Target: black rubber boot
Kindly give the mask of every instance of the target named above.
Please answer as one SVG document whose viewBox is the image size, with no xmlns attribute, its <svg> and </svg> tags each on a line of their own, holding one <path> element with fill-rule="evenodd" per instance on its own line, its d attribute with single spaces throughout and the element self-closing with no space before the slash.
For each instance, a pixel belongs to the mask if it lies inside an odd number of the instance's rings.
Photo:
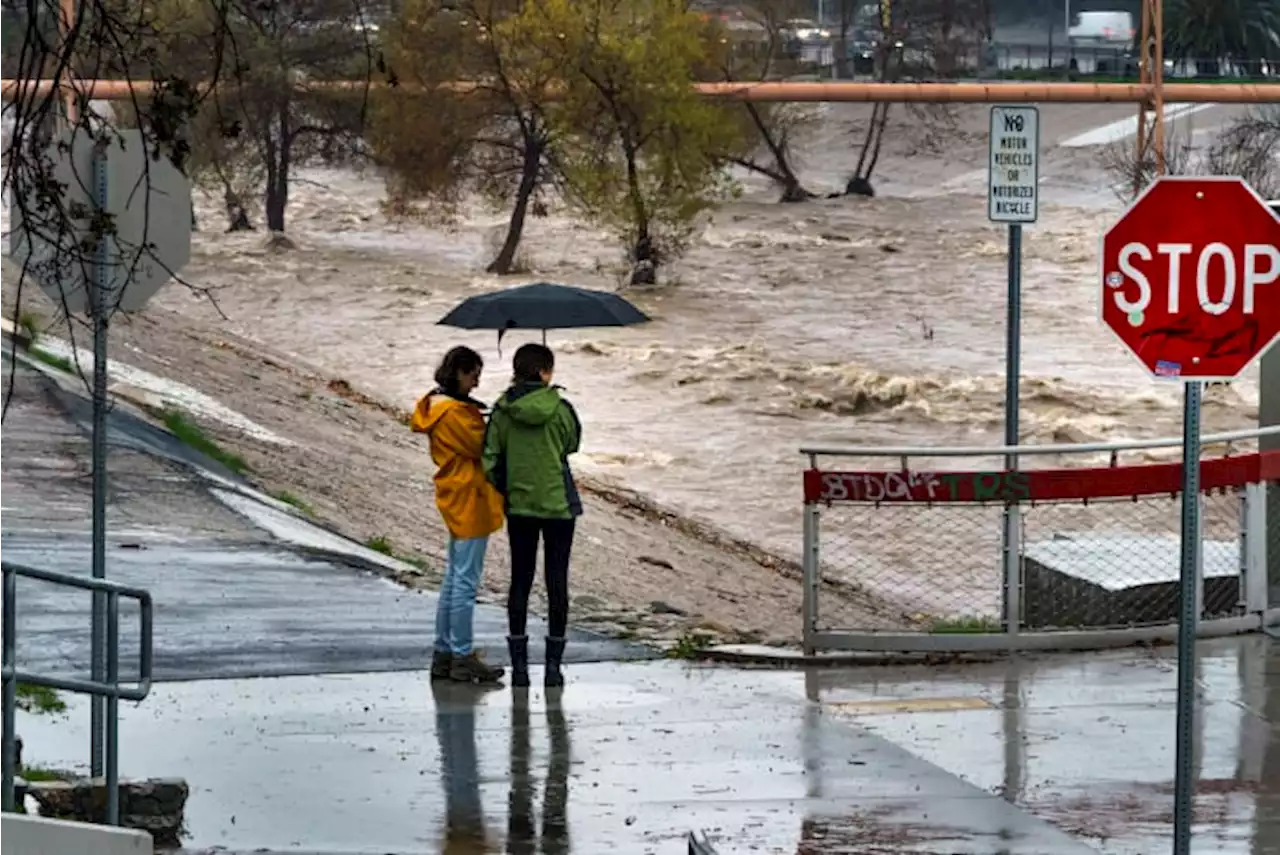
<svg viewBox="0 0 1280 855">
<path fill-rule="evenodd" d="M 561 669 L 561 665 L 566 643 L 566 639 L 562 637 L 550 637 L 546 637 L 546 666 L 544 683 L 545 687 L 551 688 L 563 686 L 565 681 Z"/>
<path fill-rule="evenodd" d="M 511 663 L 511 684 L 513 688 L 526 688 L 530 686 L 530 680 L 528 670 L 528 636 L 508 636 L 507 642 Z"/>
</svg>

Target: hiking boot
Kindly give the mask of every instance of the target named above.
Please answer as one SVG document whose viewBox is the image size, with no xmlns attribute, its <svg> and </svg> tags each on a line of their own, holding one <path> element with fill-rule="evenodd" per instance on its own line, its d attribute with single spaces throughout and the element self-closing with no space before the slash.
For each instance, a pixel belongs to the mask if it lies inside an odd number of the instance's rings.
<svg viewBox="0 0 1280 855">
<path fill-rule="evenodd" d="M 488 665 L 477 651 L 473 651 L 465 656 L 453 656 L 448 679 L 459 682 L 478 683 L 498 683 L 505 673 L 503 668 Z"/>
<path fill-rule="evenodd" d="M 450 651 L 433 650 L 430 672 L 432 680 L 449 679 L 453 658 Z"/>
<path fill-rule="evenodd" d="M 546 645 L 546 653 L 545 658 L 546 662 L 544 686 L 548 688 L 562 687 L 565 681 L 561 668 L 561 663 L 566 643 L 566 639 L 562 637 L 547 637 L 545 641 Z"/>
<path fill-rule="evenodd" d="M 530 686 L 530 680 L 528 672 L 528 638 L 525 634 L 521 636 L 508 636 L 507 640 L 512 669 L 511 684 L 513 688 L 526 688 Z"/>
</svg>

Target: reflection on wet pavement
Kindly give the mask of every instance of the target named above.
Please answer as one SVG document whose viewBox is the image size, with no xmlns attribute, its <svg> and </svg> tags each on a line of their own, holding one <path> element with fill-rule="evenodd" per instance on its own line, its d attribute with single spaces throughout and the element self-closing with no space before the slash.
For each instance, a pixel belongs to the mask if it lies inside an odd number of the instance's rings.
<svg viewBox="0 0 1280 855">
<path fill-rule="evenodd" d="M 1169 852 L 1173 800 L 1175 669 L 1173 649 L 1126 651 L 1083 657 L 1051 657 L 959 668 L 881 670 L 869 681 L 864 670 L 852 681 L 835 671 L 811 678 L 809 691 L 862 727 L 971 783 L 1024 808 L 1107 853 L 1141 855 Z M 1195 852 L 1280 854 L 1280 643 L 1261 636 L 1200 643 L 1196 748 Z M 958 696 L 980 701 L 962 711 L 954 703 L 939 711 L 931 703 Z M 862 704 L 870 696 L 879 700 L 876 709 Z M 888 697 L 900 700 L 896 707 L 885 704 Z"/>
<path fill-rule="evenodd" d="M 505 851 L 514 855 L 531 855 L 537 851 L 550 855 L 562 855 L 571 851 L 569 822 L 567 815 L 571 750 L 568 725 L 561 702 L 562 691 L 548 690 L 544 707 L 548 752 L 540 811 L 535 811 L 535 795 L 538 789 L 538 768 L 533 764 L 530 694 L 527 690 L 511 690 L 510 765 Z M 445 798 L 445 830 L 441 851 L 453 855 L 497 851 L 486 828 L 476 738 L 476 706 L 489 689 L 437 680 L 431 686 L 436 712 L 436 732 L 439 744 L 441 783 Z"/>
<path fill-rule="evenodd" d="M 521 697 L 508 689 L 481 692 L 465 687 L 432 687 L 424 672 L 159 684 L 143 705 L 122 711 L 122 772 L 129 777 L 183 775 L 193 786 L 186 816 L 191 848 L 336 853 L 644 853 L 683 852 L 688 831 L 705 830 L 721 855 L 751 852 L 841 852 L 841 840 L 869 839 L 883 855 L 1085 855 L 1094 851 L 1047 823 L 962 781 L 807 701 L 803 675 L 692 667 L 669 661 L 573 665 L 561 698 L 535 688 Z M 74 697 L 68 718 L 54 722 L 23 715 L 19 724 L 30 757 L 50 766 L 74 766 L 83 760 L 87 714 Z"/>
<path fill-rule="evenodd" d="M 683 853 L 688 831 L 705 830 L 719 855 L 768 852 L 807 855 L 1166 855 L 1172 800 L 1174 667 L 1168 651 L 1131 650 L 1085 656 L 1043 656 L 985 665 L 786 672 L 738 671 L 665 662 L 575 664 L 562 694 L 431 683 L 424 672 L 159 684 L 145 704 L 124 710 L 122 759 L 127 776 L 184 775 L 193 785 L 186 818 L 193 850 L 347 853 Z M 1196 853 L 1280 854 L 1280 643 L 1249 637 L 1200 645 Z M 22 715 L 18 724 L 30 757 L 53 767 L 74 767 L 85 755 L 87 713 L 73 697 L 68 717 L 58 720 Z"/>
</svg>

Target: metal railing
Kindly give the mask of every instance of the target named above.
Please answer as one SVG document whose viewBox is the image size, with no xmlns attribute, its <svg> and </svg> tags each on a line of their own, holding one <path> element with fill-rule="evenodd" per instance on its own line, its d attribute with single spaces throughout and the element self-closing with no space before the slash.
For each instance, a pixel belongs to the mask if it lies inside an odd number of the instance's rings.
<svg viewBox="0 0 1280 855">
<path fill-rule="evenodd" d="M 806 650 L 940 651 L 1086 648 L 1171 639 L 1177 623 L 1178 462 L 1157 452 L 1181 447 L 1180 438 L 1046 446 L 924 447 L 806 446 L 804 531 L 804 637 Z M 1199 592 L 1203 635 L 1252 631 L 1280 619 L 1280 602 L 1268 601 L 1280 584 L 1280 520 L 1266 518 L 1267 492 L 1280 490 L 1280 452 L 1252 452 L 1260 438 L 1280 436 L 1280 426 L 1205 436 L 1206 453 L 1217 454 L 1202 461 L 1203 554 Z M 827 615 L 818 599 L 829 585 L 861 593 L 856 610 L 835 599 Z M 1015 452 L 1023 465 L 1012 471 L 1004 468 L 1004 456 Z M 836 459 L 874 459 L 872 466 L 834 464 Z M 1144 453 L 1141 461 L 1121 466 L 1121 455 Z M 1006 517 L 1014 522 L 1007 534 L 1001 529 Z"/>
<path fill-rule="evenodd" d="M 106 823 L 119 825 L 119 735 L 118 704 L 120 700 L 141 701 L 149 694 L 152 679 L 153 639 L 153 609 L 150 591 L 102 579 L 58 573 L 9 562 L 0 562 L 3 573 L 3 665 L 0 673 L 3 689 L 3 725 L 2 780 L 0 784 L 1 808 L 7 812 L 15 811 L 17 685 L 21 683 L 106 698 L 104 783 L 106 791 Z M 17 669 L 17 580 L 18 576 L 104 595 L 106 600 L 106 675 L 102 682 L 30 673 Z M 122 686 L 119 679 L 119 601 L 122 596 L 139 602 L 140 623 L 139 680 L 135 686 Z"/>
</svg>

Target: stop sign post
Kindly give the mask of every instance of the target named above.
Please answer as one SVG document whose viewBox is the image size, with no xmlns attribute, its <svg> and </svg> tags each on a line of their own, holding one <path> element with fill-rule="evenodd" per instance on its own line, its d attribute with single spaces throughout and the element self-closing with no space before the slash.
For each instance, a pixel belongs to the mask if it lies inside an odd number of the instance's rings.
<svg viewBox="0 0 1280 855">
<path fill-rule="evenodd" d="M 1174 829 L 1174 855 L 1189 855 L 1194 791 L 1193 765 L 1195 662 L 1202 546 L 1199 521 L 1200 417 L 1202 381 L 1233 379 L 1272 344 L 1280 332 L 1280 219 L 1242 179 L 1234 177 L 1159 177 L 1103 236 L 1100 269 L 1100 317 L 1150 374 L 1185 382 L 1181 510 L 1180 602 Z"/>
<path fill-rule="evenodd" d="M 49 149 L 50 177 L 60 192 L 14 198 L 11 216 L 11 256 L 66 313 L 88 313 L 94 325 L 92 462 L 92 576 L 105 579 L 107 456 L 106 444 L 108 319 L 116 310 L 138 310 L 190 259 L 191 184 L 167 157 L 154 158 L 141 131 L 109 129 L 93 135 L 81 124 L 64 130 Z M 106 728 L 108 707 L 116 699 L 91 698 L 91 775 L 107 774 L 108 818 L 118 811 L 117 787 L 104 763 L 108 742 Z M 91 676 L 100 682 L 107 678 L 106 640 L 107 612 L 104 594 L 94 592 L 91 640 Z M 82 247 L 92 245 L 91 256 Z"/>
</svg>

